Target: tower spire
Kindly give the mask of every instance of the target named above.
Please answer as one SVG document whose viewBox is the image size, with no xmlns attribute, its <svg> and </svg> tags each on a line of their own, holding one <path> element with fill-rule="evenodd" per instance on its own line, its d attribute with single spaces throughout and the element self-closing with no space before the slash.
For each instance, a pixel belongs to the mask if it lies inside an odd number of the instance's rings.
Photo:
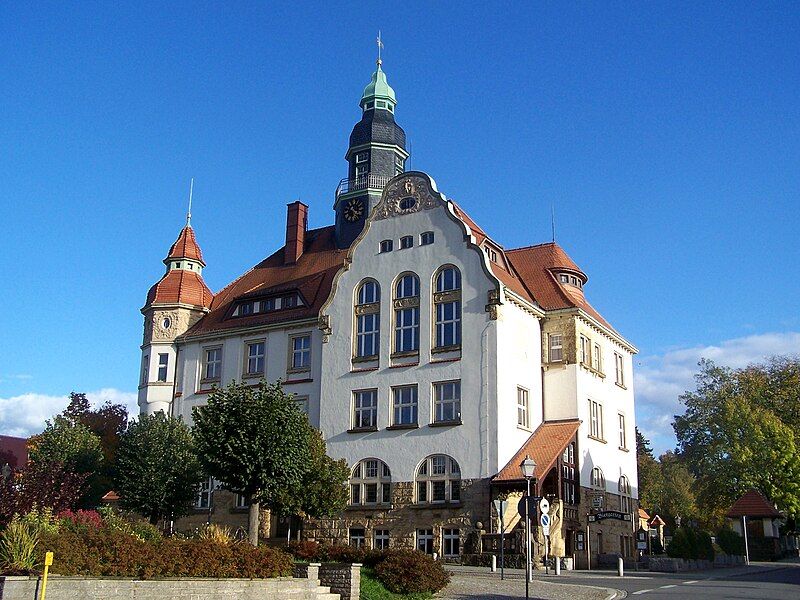
<svg viewBox="0 0 800 600">
<path fill-rule="evenodd" d="M 376 63 L 379 69 L 381 65 L 382 64 L 381 53 L 381 49 L 385 47 L 382 41 L 381 35 L 381 31 L 379 29 L 377 40 L 376 39 L 377 45 L 378 55 Z"/>
<path fill-rule="evenodd" d="M 188 209 L 187 213 L 186 226 L 189 227 L 191 226 L 191 211 L 192 207 L 193 187 L 193 178 L 191 178 L 190 183 L 190 190 L 188 204 Z"/>
</svg>

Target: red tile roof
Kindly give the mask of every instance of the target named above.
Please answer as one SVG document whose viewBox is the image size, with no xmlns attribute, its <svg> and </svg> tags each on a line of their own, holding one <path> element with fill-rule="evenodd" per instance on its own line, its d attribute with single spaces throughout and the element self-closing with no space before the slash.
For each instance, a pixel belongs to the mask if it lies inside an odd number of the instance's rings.
<svg viewBox="0 0 800 600">
<path fill-rule="evenodd" d="M 116 502 L 120 500 L 120 496 L 113 490 L 111 490 L 101 497 L 102 502 Z"/>
<path fill-rule="evenodd" d="M 199 261 L 205 266 L 202 256 L 201 250 L 196 240 L 194 231 L 190 225 L 186 225 L 181 231 L 177 239 L 170 249 L 168 254 L 167 259 L 180 258 L 186 258 Z"/>
<path fill-rule="evenodd" d="M 554 421 L 542 423 L 533 433 L 507 464 L 493 477 L 493 481 L 524 481 L 520 465 L 526 456 L 530 456 L 536 463 L 534 475 L 540 481 L 545 477 L 569 443 L 574 437 L 580 425 L 580 420 L 572 420 Z"/>
<path fill-rule="evenodd" d="M 333 226 L 306 231 L 304 252 L 294 264 L 284 264 L 284 248 L 279 249 L 215 295 L 209 313 L 187 332 L 188 336 L 232 328 L 263 325 L 316 317 L 330 293 L 334 277 L 345 261 L 348 249 L 338 249 L 335 243 Z M 228 318 L 234 302 L 243 298 L 261 297 L 294 290 L 298 290 L 305 304 L 295 308 L 254 314 L 244 317 Z"/>
<path fill-rule="evenodd" d="M 171 269 L 163 276 L 161 280 L 152 286 L 148 292 L 146 305 L 157 303 L 180 303 L 205 307 L 211 307 L 213 294 L 206 285 L 199 273 L 180 269 Z"/>
<path fill-rule="evenodd" d="M 10 436 L 0 435 L 0 467 L 7 463 L 12 467 L 19 468 L 25 465 L 28 459 L 27 446 L 27 439 Z"/>
<path fill-rule="evenodd" d="M 749 517 L 775 518 L 783 515 L 770 503 L 766 497 L 756 490 L 750 490 L 737 500 L 730 508 L 726 516 L 733 518 L 744 516 Z"/>
</svg>

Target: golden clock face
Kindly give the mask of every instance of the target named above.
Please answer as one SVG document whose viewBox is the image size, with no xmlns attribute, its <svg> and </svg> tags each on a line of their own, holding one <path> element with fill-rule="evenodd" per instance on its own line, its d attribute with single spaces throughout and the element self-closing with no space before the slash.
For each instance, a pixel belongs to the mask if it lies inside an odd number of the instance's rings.
<svg viewBox="0 0 800 600">
<path fill-rule="evenodd" d="M 351 199 L 346 203 L 344 210 L 344 216 L 347 221 L 354 222 L 360 219 L 364 212 L 364 208 L 362 200 L 358 199 Z"/>
</svg>

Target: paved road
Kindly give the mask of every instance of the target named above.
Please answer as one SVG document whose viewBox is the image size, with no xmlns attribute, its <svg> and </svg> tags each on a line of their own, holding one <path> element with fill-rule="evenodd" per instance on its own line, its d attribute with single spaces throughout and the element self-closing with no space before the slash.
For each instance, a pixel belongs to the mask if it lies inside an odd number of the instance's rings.
<svg viewBox="0 0 800 600">
<path fill-rule="evenodd" d="M 559 578 L 536 574 L 530 597 L 558 600 L 564 598 L 597 599 L 610 598 L 615 589 L 617 598 L 629 597 L 644 600 L 675 600 L 692 597 L 700 599 L 739 599 L 792 600 L 800 597 L 800 563 L 757 563 L 747 567 L 675 574 L 647 573 L 630 573 L 621 579 L 609 571 L 577 572 L 564 572 Z M 493 574 L 484 569 L 455 568 L 452 574 L 453 582 L 442 593 L 442 600 L 503 600 L 524 597 L 524 580 L 522 572 L 507 570 L 507 581 L 500 582 L 498 574 Z M 574 586 L 592 586 L 587 589 Z"/>
</svg>

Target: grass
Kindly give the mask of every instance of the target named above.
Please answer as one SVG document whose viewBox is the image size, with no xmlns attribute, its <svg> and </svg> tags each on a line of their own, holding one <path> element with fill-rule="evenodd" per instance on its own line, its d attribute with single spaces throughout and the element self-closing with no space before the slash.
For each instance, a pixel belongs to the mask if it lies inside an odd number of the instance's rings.
<svg viewBox="0 0 800 600">
<path fill-rule="evenodd" d="M 376 576 L 373 569 L 361 568 L 360 600 L 427 600 L 433 598 L 433 594 L 427 593 L 403 594 L 395 594 L 386 589 Z"/>
</svg>

